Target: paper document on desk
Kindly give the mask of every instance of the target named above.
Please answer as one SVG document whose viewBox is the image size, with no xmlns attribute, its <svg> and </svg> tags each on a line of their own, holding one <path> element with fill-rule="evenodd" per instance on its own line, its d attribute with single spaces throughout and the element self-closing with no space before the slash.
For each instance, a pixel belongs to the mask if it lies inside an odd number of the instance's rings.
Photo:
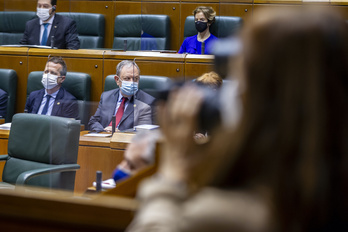
<svg viewBox="0 0 348 232">
<path fill-rule="evenodd" d="M 145 125 L 141 125 L 135 126 L 135 130 L 137 131 L 148 130 L 153 130 L 159 128 L 159 126 L 157 125 L 143 124 Z"/>
<path fill-rule="evenodd" d="M 112 135 L 113 134 L 103 133 L 87 133 L 89 134 L 85 134 L 84 136 L 95 137 L 111 137 Z"/>
<path fill-rule="evenodd" d="M 3 123 L 5 124 L 1 124 L 0 127 L 1 130 L 10 130 L 11 126 L 11 123 Z"/>
<path fill-rule="evenodd" d="M 111 189 L 116 187 L 116 181 L 115 183 L 114 179 L 108 179 L 104 181 L 102 181 L 102 186 L 101 184 L 102 189 Z M 93 182 L 93 187 L 96 187 L 96 182 Z"/>
</svg>

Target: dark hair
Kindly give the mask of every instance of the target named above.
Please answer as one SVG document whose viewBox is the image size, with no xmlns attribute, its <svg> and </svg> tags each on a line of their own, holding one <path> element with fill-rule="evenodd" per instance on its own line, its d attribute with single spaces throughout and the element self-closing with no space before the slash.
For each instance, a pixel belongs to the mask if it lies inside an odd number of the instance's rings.
<svg viewBox="0 0 348 232">
<path fill-rule="evenodd" d="M 66 76 L 67 71 L 67 67 L 65 62 L 62 57 L 51 57 L 47 62 L 47 63 L 50 62 L 57 64 L 59 64 L 63 67 L 62 68 L 60 72 L 61 77 L 62 76 Z"/>
<path fill-rule="evenodd" d="M 226 133 L 222 139 L 222 143 L 230 144 L 224 162 L 228 164 L 223 169 L 222 175 L 218 177 L 220 187 L 231 188 L 255 189 L 261 187 L 268 190 L 271 204 L 270 209 L 277 231 L 336 231 L 348 226 L 347 214 L 348 208 L 348 87 L 348 32 L 346 22 L 334 12 L 327 9 L 313 9 L 291 10 L 275 12 L 262 11 L 253 15 L 253 24 L 245 27 L 243 36 L 244 48 L 241 56 L 244 63 L 242 70 L 246 88 L 243 97 L 243 112 L 239 126 L 235 132 L 231 132 L 231 137 L 227 138 Z"/>
<path fill-rule="evenodd" d="M 57 4 L 57 0 L 51 0 L 51 5 L 53 6 Z"/>
</svg>

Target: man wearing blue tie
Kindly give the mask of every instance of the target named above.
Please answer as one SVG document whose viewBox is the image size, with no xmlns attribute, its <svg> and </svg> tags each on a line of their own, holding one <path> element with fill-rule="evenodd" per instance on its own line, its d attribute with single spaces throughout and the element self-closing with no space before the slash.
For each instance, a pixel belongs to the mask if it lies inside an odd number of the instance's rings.
<svg viewBox="0 0 348 232">
<path fill-rule="evenodd" d="M 37 5 L 37 14 L 38 18 L 32 19 L 26 23 L 26 27 L 20 44 L 29 45 L 39 45 L 55 47 L 59 49 L 79 49 L 80 43 L 78 36 L 77 29 L 75 21 L 67 17 L 65 17 L 55 13 L 57 0 L 38 0 Z"/>
<path fill-rule="evenodd" d="M 51 57 L 46 64 L 42 79 L 42 83 L 45 88 L 35 91 L 31 92 L 27 100 L 25 107 L 28 113 L 42 114 L 47 115 L 58 116 L 78 119 L 78 106 L 76 98 L 61 86 L 65 79 L 67 69 L 65 61 L 60 57 Z"/>
</svg>

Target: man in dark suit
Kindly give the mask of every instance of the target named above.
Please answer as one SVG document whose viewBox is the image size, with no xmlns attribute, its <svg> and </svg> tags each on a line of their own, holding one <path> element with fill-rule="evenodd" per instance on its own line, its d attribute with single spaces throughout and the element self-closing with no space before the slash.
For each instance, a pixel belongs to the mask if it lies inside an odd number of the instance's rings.
<svg viewBox="0 0 348 232">
<path fill-rule="evenodd" d="M 0 89 L 0 116 L 3 118 L 5 118 L 6 114 L 7 108 L 8 95 L 4 90 Z"/>
<path fill-rule="evenodd" d="M 67 68 L 64 60 L 60 57 L 51 57 L 46 64 L 43 76 L 41 81 L 44 87 L 43 89 L 31 92 L 26 102 L 25 109 L 30 113 L 58 116 L 70 118 L 78 118 L 78 106 L 76 98 L 61 86 L 64 81 L 67 72 Z"/>
<path fill-rule="evenodd" d="M 19 44 L 30 45 L 42 45 L 55 47 L 59 49 L 79 49 L 80 43 L 78 36 L 77 29 L 75 21 L 67 17 L 62 16 L 55 13 L 56 9 L 56 4 L 57 0 L 38 0 L 37 7 L 37 14 L 38 18 L 33 19 L 27 22 L 23 37 Z"/>
<path fill-rule="evenodd" d="M 153 110 L 155 101 L 155 98 L 139 89 L 138 91 L 138 87 L 140 76 L 140 70 L 136 63 L 132 61 L 124 60 L 117 65 L 115 79 L 116 83 L 121 88 L 102 93 L 98 108 L 94 116 L 92 116 L 88 124 L 90 130 L 98 132 L 105 131 L 111 132 L 111 125 L 112 116 L 115 115 L 116 119 L 116 128 L 119 130 L 124 130 L 132 128 L 137 125 L 148 124 L 153 124 L 152 120 L 154 112 Z"/>
</svg>

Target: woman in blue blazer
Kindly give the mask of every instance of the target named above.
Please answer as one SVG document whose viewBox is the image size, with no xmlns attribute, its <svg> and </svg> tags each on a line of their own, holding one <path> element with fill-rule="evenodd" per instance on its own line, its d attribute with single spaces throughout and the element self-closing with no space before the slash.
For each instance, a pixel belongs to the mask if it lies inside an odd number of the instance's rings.
<svg viewBox="0 0 348 232">
<path fill-rule="evenodd" d="M 195 26 L 198 34 L 190 37 L 187 37 L 182 44 L 178 53 L 201 54 L 202 54 L 202 42 L 204 42 L 204 54 L 210 54 L 210 48 L 213 41 L 217 40 L 217 37 L 210 33 L 209 29 L 212 24 L 215 20 L 216 13 L 212 7 L 198 6 L 193 12 L 195 20 Z"/>
</svg>

